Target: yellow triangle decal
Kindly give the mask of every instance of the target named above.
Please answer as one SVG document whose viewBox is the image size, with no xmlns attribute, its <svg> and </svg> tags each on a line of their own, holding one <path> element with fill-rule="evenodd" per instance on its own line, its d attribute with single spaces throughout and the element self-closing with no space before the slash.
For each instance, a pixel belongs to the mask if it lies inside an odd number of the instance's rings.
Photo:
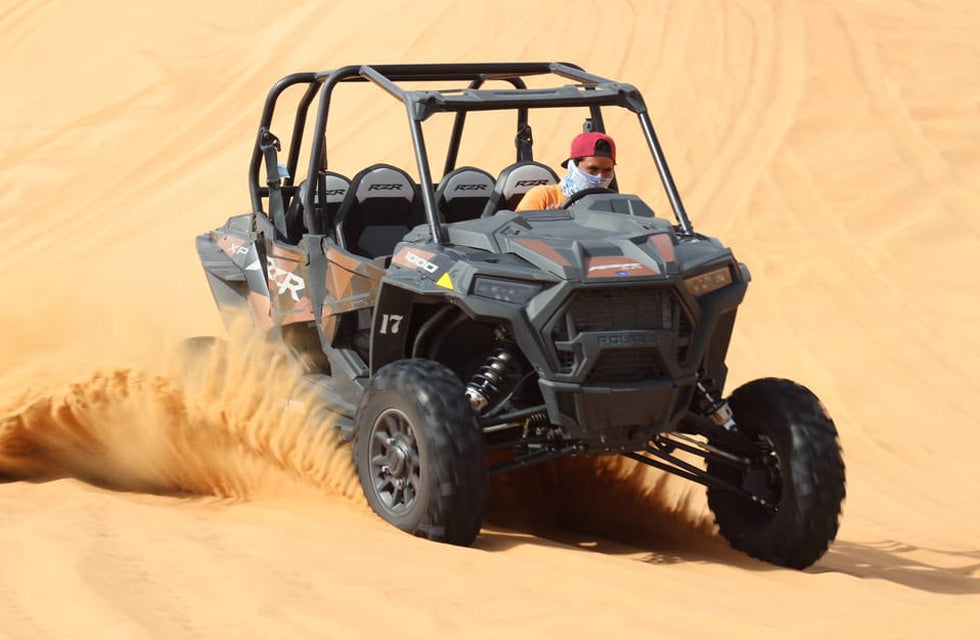
<svg viewBox="0 0 980 640">
<path fill-rule="evenodd" d="M 448 272 L 446 272 L 435 282 L 439 286 L 451 290 L 455 290 L 451 279 L 449 276 Z"/>
</svg>

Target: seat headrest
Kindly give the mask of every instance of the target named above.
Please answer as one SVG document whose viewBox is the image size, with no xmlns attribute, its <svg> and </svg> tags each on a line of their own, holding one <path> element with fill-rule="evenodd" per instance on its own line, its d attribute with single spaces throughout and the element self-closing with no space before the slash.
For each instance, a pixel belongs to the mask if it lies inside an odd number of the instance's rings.
<svg viewBox="0 0 980 640">
<path fill-rule="evenodd" d="M 374 198 L 402 198 L 410 202 L 414 200 L 415 194 L 414 183 L 406 172 L 390 165 L 379 164 L 367 168 L 358 173 L 352 180 L 351 186 L 355 188 L 354 196 L 359 203 Z"/>
<path fill-rule="evenodd" d="M 513 164 L 502 170 L 497 181 L 497 189 L 507 201 L 515 196 L 524 194 L 535 186 L 556 184 L 558 180 L 557 174 L 547 166 L 533 161 L 524 161 Z"/>
<path fill-rule="evenodd" d="M 333 228 L 336 214 L 345 198 L 350 186 L 351 182 L 348 178 L 338 173 L 327 171 L 321 171 L 319 188 L 317 192 L 316 206 L 320 209 L 322 232 L 328 234 L 333 234 Z"/>
<path fill-rule="evenodd" d="M 460 167 L 444 176 L 436 191 L 436 203 L 444 222 L 451 223 L 478 218 L 491 198 L 494 192 L 495 180 L 488 172 L 472 167 Z"/>
<path fill-rule="evenodd" d="M 460 167 L 446 175 L 439 184 L 436 194 L 437 200 L 440 204 L 463 198 L 489 198 L 496 182 L 489 173 L 474 167 Z"/>
<path fill-rule="evenodd" d="M 332 172 L 323 172 L 324 178 L 323 189 L 323 201 L 328 204 L 338 204 L 343 201 L 351 182 L 344 176 L 340 174 Z"/>
</svg>

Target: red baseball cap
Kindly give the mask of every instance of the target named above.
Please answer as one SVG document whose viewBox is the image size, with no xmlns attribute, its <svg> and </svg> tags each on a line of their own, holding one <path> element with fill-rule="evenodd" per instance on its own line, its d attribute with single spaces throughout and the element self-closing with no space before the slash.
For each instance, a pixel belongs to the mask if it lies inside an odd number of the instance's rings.
<svg viewBox="0 0 980 640">
<path fill-rule="evenodd" d="M 616 155 L 615 143 L 612 138 L 604 133 L 598 132 L 586 132 L 578 135 L 572 140 L 570 154 L 568 158 L 560 164 L 563 166 L 567 165 L 568 161 L 574 158 L 597 156 L 610 157 L 615 163 Z M 597 148 L 597 144 L 602 140 L 609 146 L 603 145 Z"/>
</svg>

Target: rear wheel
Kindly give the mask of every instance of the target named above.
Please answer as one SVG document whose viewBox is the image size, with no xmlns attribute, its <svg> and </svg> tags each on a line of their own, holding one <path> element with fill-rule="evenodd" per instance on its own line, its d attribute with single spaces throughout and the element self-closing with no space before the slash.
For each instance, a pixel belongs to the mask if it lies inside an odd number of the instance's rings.
<svg viewBox="0 0 980 640">
<path fill-rule="evenodd" d="M 465 398 L 463 385 L 452 371 L 430 360 L 412 359 L 393 362 L 380 369 L 372 379 L 360 402 L 355 419 L 354 460 L 365 496 L 372 509 L 386 521 L 407 532 L 437 541 L 461 545 L 471 545 L 482 525 L 489 482 L 486 459 L 486 445 L 469 402 Z"/>
<path fill-rule="evenodd" d="M 717 487 L 708 487 L 707 498 L 721 534 L 735 548 L 759 559 L 779 565 L 802 569 L 817 561 L 825 552 L 837 533 L 842 502 L 845 496 L 844 465 L 834 424 L 815 395 L 805 388 L 788 380 L 769 378 L 750 382 L 735 391 L 729 401 L 738 430 L 752 442 L 755 453 L 750 464 L 742 464 L 723 458 L 713 458 L 707 465 L 707 473 L 762 499 L 765 504 L 760 504 L 734 492 Z"/>
</svg>

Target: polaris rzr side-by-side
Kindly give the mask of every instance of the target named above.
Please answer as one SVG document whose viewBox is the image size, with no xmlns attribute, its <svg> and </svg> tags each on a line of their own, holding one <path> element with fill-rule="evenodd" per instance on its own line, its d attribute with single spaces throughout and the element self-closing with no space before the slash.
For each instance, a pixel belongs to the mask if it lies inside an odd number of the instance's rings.
<svg viewBox="0 0 980 640">
<path fill-rule="evenodd" d="M 804 568 L 820 558 L 836 535 L 845 488 L 844 467 L 835 426 L 814 394 L 790 380 L 767 378 L 749 382 L 725 397 L 726 357 L 737 309 L 747 289 L 750 273 L 719 240 L 696 233 L 683 207 L 640 91 L 565 63 L 514 63 L 352 66 L 287 76 L 274 85 L 265 102 L 248 173 L 252 210 L 197 238 L 197 247 L 217 306 L 229 316 L 242 311 L 308 369 L 304 379 L 333 414 L 332 422 L 353 445 L 354 461 L 367 501 L 380 517 L 405 531 L 438 541 L 469 545 L 482 527 L 490 476 L 557 457 L 621 455 L 704 485 L 720 533 L 734 548 L 777 565 Z M 580 111 L 585 130 L 604 132 L 604 110 L 626 110 L 639 120 L 635 146 L 648 148 L 673 219 L 660 218 L 640 196 L 601 188 L 577 192 L 558 209 L 514 212 L 530 187 L 559 180 L 551 168 L 534 160 L 533 116 L 557 109 Z M 379 100 L 399 100 L 405 107 L 415 175 L 386 162 L 334 171 L 326 132 L 333 101 L 348 88 L 373 88 Z M 514 163 L 494 171 L 456 164 L 468 113 L 505 112 L 513 116 Z M 442 176 L 434 180 L 422 126 L 440 113 L 452 119 Z M 296 97 L 284 131 L 273 132 L 280 97 L 290 90 Z M 339 125 L 348 138 L 359 132 Z"/>
</svg>

